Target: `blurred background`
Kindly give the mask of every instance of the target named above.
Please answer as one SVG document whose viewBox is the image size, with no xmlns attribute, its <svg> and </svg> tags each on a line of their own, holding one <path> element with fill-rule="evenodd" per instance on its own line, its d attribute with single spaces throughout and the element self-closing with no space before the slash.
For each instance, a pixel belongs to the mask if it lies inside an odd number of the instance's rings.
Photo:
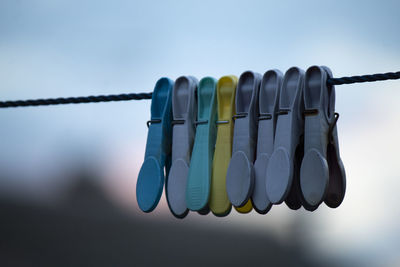
<svg viewBox="0 0 400 267">
<path fill-rule="evenodd" d="M 400 81 L 337 86 L 336 110 L 341 114 L 338 125 L 341 154 L 347 173 L 347 194 L 343 203 L 338 209 L 331 209 L 324 205 L 312 213 L 303 210 L 291 211 L 285 205 L 275 206 L 267 215 L 231 213 L 228 217 L 203 216 L 193 213 L 183 220 L 177 220 L 169 212 L 164 196 L 155 211 L 149 214 L 140 213 L 135 196 L 135 187 L 138 171 L 143 161 L 147 130 L 145 123 L 150 117 L 150 101 L 140 101 L 9 109 L 0 110 L 0 266 L 211 266 L 215 265 L 250 266 L 258 265 L 281 266 L 400 266 L 399 248 L 400 244 L 399 168 L 400 132 Z M 2 100 L 140 92 L 151 92 L 158 77 L 167 76 L 174 79 L 181 75 L 193 75 L 199 78 L 209 75 L 217 78 L 229 74 L 239 75 L 247 69 L 263 73 L 272 67 L 284 71 L 293 66 L 328 65 L 336 77 L 400 70 L 399 1 L 207 1 L 102 1 L 1 0 L 0 8 L 0 96 Z"/>
</svg>

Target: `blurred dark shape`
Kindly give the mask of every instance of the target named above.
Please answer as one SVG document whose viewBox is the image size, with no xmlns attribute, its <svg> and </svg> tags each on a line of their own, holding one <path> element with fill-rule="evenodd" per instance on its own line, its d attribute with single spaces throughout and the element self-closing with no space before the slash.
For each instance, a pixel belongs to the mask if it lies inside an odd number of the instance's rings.
<svg viewBox="0 0 400 267">
<path fill-rule="evenodd" d="M 24 267 L 33 266 L 86 266 L 226 266 L 332 266 L 331 264 L 311 261 L 302 248 L 307 246 L 298 239 L 289 246 L 285 246 L 271 237 L 243 231 L 228 229 L 224 230 L 188 225 L 179 225 L 163 220 L 157 221 L 145 220 L 142 216 L 128 213 L 112 203 L 95 180 L 88 172 L 81 172 L 78 178 L 71 177 L 76 181 L 59 205 L 48 206 L 2 198 L 0 202 L 1 221 L 0 226 L 0 266 Z"/>
</svg>

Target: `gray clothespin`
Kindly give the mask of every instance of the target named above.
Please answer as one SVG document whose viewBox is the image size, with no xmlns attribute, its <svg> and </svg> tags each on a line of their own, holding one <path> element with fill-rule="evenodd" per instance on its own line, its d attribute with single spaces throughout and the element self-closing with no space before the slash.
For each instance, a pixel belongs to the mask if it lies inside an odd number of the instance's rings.
<svg viewBox="0 0 400 267">
<path fill-rule="evenodd" d="M 257 139 L 258 96 L 262 76 L 258 73 L 247 71 L 240 76 L 236 92 L 236 115 L 232 116 L 235 122 L 234 129 L 232 156 L 227 170 L 226 185 L 227 192 L 229 199 L 234 206 L 240 207 L 246 204 L 252 193 L 254 182 L 254 169 L 253 165 L 255 156 L 255 151 Z"/>
<path fill-rule="evenodd" d="M 326 82 L 328 77 L 333 77 L 329 68 L 322 66 L 312 66 L 307 70 L 305 78 L 305 88 L 304 92 L 305 112 L 304 157 L 301 166 L 300 183 L 307 210 L 315 210 L 323 201 L 330 207 L 335 208 L 339 206 L 343 200 L 345 194 L 346 182 L 345 170 L 339 154 L 337 128 L 336 123 L 339 115 L 335 111 L 335 90 L 334 86 L 328 86 Z"/>
<path fill-rule="evenodd" d="M 266 174 L 268 162 L 274 149 L 274 141 L 276 121 L 276 113 L 278 108 L 280 91 L 283 74 L 278 70 L 269 70 L 264 75 L 261 83 L 259 97 L 259 110 L 260 112 L 258 121 L 257 157 L 254 166 L 255 173 L 254 188 L 252 198 L 253 207 L 258 213 L 263 214 L 268 212 L 272 205 L 266 193 Z"/>
<path fill-rule="evenodd" d="M 274 150 L 267 166 L 266 181 L 266 190 L 269 200 L 274 204 L 279 204 L 283 202 L 288 195 L 292 185 L 295 168 L 295 155 L 296 149 L 301 142 L 301 137 L 304 131 L 303 110 L 303 97 L 302 93 L 303 89 L 304 71 L 296 67 L 292 67 L 285 73 L 280 93 L 279 108 L 276 127 L 274 145 Z"/>
<path fill-rule="evenodd" d="M 197 106 L 195 96 L 198 83 L 197 79 L 191 76 L 180 76 L 175 82 L 172 94 L 172 109 L 173 113 L 172 128 L 172 164 L 166 184 L 166 193 L 168 205 L 174 216 L 180 218 L 184 218 L 188 212 L 186 201 L 186 190 L 190 159 L 195 135 L 195 126 Z"/>
</svg>

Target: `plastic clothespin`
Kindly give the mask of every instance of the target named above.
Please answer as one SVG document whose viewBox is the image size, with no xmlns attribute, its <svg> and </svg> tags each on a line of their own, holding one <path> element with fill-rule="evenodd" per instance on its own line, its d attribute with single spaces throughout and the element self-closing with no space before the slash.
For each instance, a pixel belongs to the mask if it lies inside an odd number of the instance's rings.
<svg viewBox="0 0 400 267">
<path fill-rule="evenodd" d="M 207 214 L 209 211 L 208 203 L 210 195 L 210 187 L 212 171 L 212 165 L 216 136 L 217 103 L 216 88 L 217 81 L 211 77 L 204 77 L 199 83 L 197 94 L 198 94 L 198 119 L 196 122 L 196 133 L 190 164 L 187 184 L 186 197 L 187 206 L 190 210 L 197 211 L 201 214 Z"/>
<path fill-rule="evenodd" d="M 280 89 L 281 87 L 283 74 L 278 70 L 269 70 L 264 75 L 261 83 L 259 97 L 259 110 L 260 112 L 258 120 L 257 157 L 254 165 L 255 175 L 255 181 L 252 199 L 253 206 L 256 211 L 261 214 L 267 213 L 270 209 L 272 205 L 267 195 L 266 188 L 266 175 L 268 162 L 274 150 L 274 143 L 276 120 L 276 114 L 279 103 Z"/>
<path fill-rule="evenodd" d="M 259 90 L 262 77 L 259 73 L 247 71 L 240 76 L 236 92 L 236 115 L 232 118 L 235 119 L 232 155 L 227 171 L 226 184 L 228 196 L 232 204 L 236 207 L 242 207 L 248 202 L 253 190 L 254 180 L 254 169 L 253 165 L 255 157 L 255 152 L 257 140 L 258 99 Z"/>
<path fill-rule="evenodd" d="M 210 198 L 209 204 L 211 210 L 215 215 L 220 217 L 228 215 L 231 210 L 231 205 L 226 190 L 226 178 L 227 170 L 232 153 L 233 127 L 232 117 L 235 113 L 235 101 L 236 89 L 238 78 L 232 75 L 230 76 L 224 76 L 219 79 L 217 85 L 217 105 L 218 121 L 216 122 L 217 126 L 217 133 L 213 164 Z"/>
<path fill-rule="evenodd" d="M 274 144 L 274 150 L 268 163 L 266 177 L 266 190 L 269 200 L 274 204 L 280 204 L 287 198 L 291 190 L 294 177 L 299 170 L 295 171 L 296 153 L 296 149 L 301 146 L 301 138 L 304 131 L 303 108 L 303 95 L 304 71 L 296 67 L 292 67 L 285 73 L 282 84 L 279 102 L 279 110 L 277 113 L 277 119 Z M 296 199 L 294 207 L 287 203 L 290 208 L 297 208 L 301 207 L 300 199 Z M 292 190 L 298 190 L 295 186 Z"/>
<path fill-rule="evenodd" d="M 196 78 L 189 76 L 180 76 L 175 82 L 172 94 L 172 109 L 173 113 L 172 130 L 172 165 L 166 183 L 166 193 L 168 205 L 174 216 L 178 218 L 184 218 L 188 213 L 186 202 L 186 193 L 187 179 L 189 170 L 189 166 L 195 133 L 195 128 L 194 123 L 196 119 L 197 106 L 196 95 L 197 86 L 198 82 Z"/>
<path fill-rule="evenodd" d="M 304 206 L 309 210 L 314 210 L 324 201 L 329 207 L 334 208 L 338 207 L 343 200 L 345 194 L 346 182 L 345 170 L 339 154 L 337 128 L 336 123 L 339 115 L 335 111 L 335 90 L 334 86 L 328 86 L 326 82 L 328 77 L 333 77 L 329 68 L 322 66 L 312 66 L 306 71 L 304 97 L 305 107 L 305 124 L 304 147 L 305 154 L 301 166 L 301 174 L 300 179 L 301 189 L 305 201 L 308 206 Z"/>
<path fill-rule="evenodd" d="M 253 207 L 251 199 L 249 199 L 244 206 L 240 207 L 235 207 L 235 210 L 240 213 L 244 214 L 248 213 L 252 211 Z"/>
<path fill-rule="evenodd" d="M 137 179 L 136 192 L 136 196 L 138 204 L 141 210 L 145 212 L 151 212 L 157 205 L 161 196 L 164 184 L 164 168 L 168 168 L 168 157 L 170 156 L 171 146 L 171 120 L 172 116 L 171 107 L 171 97 L 173 85 L 173 81 L 167 78 L 162 78 L 157 81 L 153 92 L 151 106 L 151 120 L 146 123 L 149 129 L 147 139 L 145 158 Z"/>
</svg>

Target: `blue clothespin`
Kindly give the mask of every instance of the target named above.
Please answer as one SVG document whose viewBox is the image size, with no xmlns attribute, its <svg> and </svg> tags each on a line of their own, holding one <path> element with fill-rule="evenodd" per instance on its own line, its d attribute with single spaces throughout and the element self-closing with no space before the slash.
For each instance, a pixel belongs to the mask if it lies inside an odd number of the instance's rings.
<svg viewBox="0 0 400 267">
<path fill-rule="evenodd" d="M 157 205 L 160 199 L 163 190 L 164 182 L 164 168 L 166 168 L 168 173 L 170 165 L 171 139 L 171 121 L 172 117 L 171 104 L 171 98 L 173 85 L 173 81 L 167 78 L 162 78 L 157 81 L 153 93 L 151 107 L 151 120 L 146 123 L 149 129 L 147 139 L 145 158 L 137 179 L 136 194 L 138 204 L 141 210 L 145 212 L 151 212 Z"/>
</svg>

